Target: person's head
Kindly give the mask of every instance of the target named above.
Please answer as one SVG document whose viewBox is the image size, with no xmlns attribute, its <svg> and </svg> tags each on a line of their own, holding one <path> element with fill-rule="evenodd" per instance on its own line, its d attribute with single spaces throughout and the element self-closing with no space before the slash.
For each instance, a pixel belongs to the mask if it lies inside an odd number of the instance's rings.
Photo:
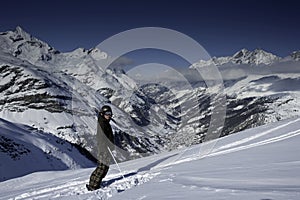
<svg viewBox="0 0 300 200">
<path fill-rule="evenodd" d="M 101 109 L 100 114 L 101 112 L 101 114 L 106 120 L 110 120 L 113 114 L 112 111 L 111 107 L 107 105 L 104 105 Z"/>
</svg>

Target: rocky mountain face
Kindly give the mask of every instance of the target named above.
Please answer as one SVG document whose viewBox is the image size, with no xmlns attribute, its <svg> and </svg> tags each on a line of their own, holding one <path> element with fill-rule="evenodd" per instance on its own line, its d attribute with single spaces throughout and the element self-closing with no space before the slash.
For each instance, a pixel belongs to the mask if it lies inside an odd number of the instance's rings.
<svg viewBox="0 0 300 200">
<path fill-rule="evenodd" d="M 140 84 L 135 81 L 122 70 L 117 70 L 112 67 L 103 70 L 102 64 L 112 58 L 104 52 L 96 48 L 88 50 L 80 48 L 68 53 L 59 52 L 44 42 L 39 40 L 17 27 L 15 31 L 0 32 L 0 118 L 15 123 L 23 124 L 46 134 L 51 134 L 69 143 L 75 144 L 87 150 L 95 155 L 97 145 L 95 141 L 97 112 L 103 104 L 111 104 L 114 114 L 114 120 L 112 124 L 116 137 L 116 144 L 118 148 L 115 153 L 119 160 L 131 159 L 202 142 L 206 140 L 214 107 L 212 100 L 217 94 L 208 90 L 204 81 L 192 81 L 190 89 L 171 89 L 162 83 Z M 223 76 L 239 72 L 237 76 L 224 77 L 224 91 L 226 113 L 224 126 L 215 128 L 222 129 L 221 137 L 241 130 L 292 117 L 300 116 L 300 96 L 299 89 L 300 73 L 296 70 L 293 74 L 278 70 L 282 64 L 291 70 L 296 69 L 299 64 L 299 57 L 297 52 L 292 53 L 291 57 L 283 59 L 262 50 L 250 51 L 243 49 L 232 56 L 217 58 L 197 63 L 197 67 L 216 65 Z M 0 145 L 7 145 L 8 141 L 13 144 L 14 137 L 3 136 Z M 261 69 L 266 69 L 267 73 L 260 73 Z M 1 150 L 2 155 L 8 151 Z"/>
</svg>

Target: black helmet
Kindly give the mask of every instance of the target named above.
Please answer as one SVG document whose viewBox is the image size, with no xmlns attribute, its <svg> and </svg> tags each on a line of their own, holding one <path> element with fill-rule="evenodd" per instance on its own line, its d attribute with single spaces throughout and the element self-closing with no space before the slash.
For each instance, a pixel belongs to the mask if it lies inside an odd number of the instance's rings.
<svg viewBox="0 0 300 200">
<path fill-rule="evenodd" d="M 110 106 L 106 105 L 104 105 L 101 109 L 101 111 L 99 111 L 103 114 L 108 113 L 111 115 L 112 115 L 112 110 Z"/>
</svg>

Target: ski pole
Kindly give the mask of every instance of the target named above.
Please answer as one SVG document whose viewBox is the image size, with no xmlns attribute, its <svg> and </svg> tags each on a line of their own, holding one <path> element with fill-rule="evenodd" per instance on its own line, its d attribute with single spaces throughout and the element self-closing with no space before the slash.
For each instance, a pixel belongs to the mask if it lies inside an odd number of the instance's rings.
<svg viewBox="0 0 300 200">
<path fill-rule="evenodd" d="M 108 149 L 111 155 L 119 170 L 124 180 L 125 180 L 125 178 L 121 169 L 113 154 L 109 147 L 107 146 Z"/>
</svg>

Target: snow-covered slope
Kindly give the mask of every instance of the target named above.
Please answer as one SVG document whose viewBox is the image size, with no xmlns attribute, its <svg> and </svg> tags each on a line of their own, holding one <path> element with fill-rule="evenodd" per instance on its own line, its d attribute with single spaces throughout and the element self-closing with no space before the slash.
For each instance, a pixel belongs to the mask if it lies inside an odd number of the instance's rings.
<svg viewBox="0 0 300 200">
<path fill-rule="evenodd" d="M 64 170 L 69 169 L 73 169 L 85 167 L 91 167 L 95 165 L 95 163 L 88 159 L 86 154 L 83 153 L 83 149 L 79 146 L 68 142 L 49 133 L 27 126 L 12 123 L 0 118 L 0 181 L 18 177 L 38 171 Z"/>
<path fill-rule="evenodd" d="M 104 179 L 103 188 L 89 193 L 85 187 L 93 168 L 80 169 L 57 172 L 40 172 L 2 182 L 0 184 L 0 199 L 196 199 L 217 200 L 221 199 L 232 200 L 274 199 L 281 200 L 298 200 L 300 196 L 300 158 L 298 153 L 300 149 L 300 118 L 295 118 L 251 129 L 213 141 L 189 147 L 180 151 L 173 151 L 122 163 L 120 167 L 125 178 L 124 180 L 116 165 L 112 165 L 108 174 Z"/>
</svg>

